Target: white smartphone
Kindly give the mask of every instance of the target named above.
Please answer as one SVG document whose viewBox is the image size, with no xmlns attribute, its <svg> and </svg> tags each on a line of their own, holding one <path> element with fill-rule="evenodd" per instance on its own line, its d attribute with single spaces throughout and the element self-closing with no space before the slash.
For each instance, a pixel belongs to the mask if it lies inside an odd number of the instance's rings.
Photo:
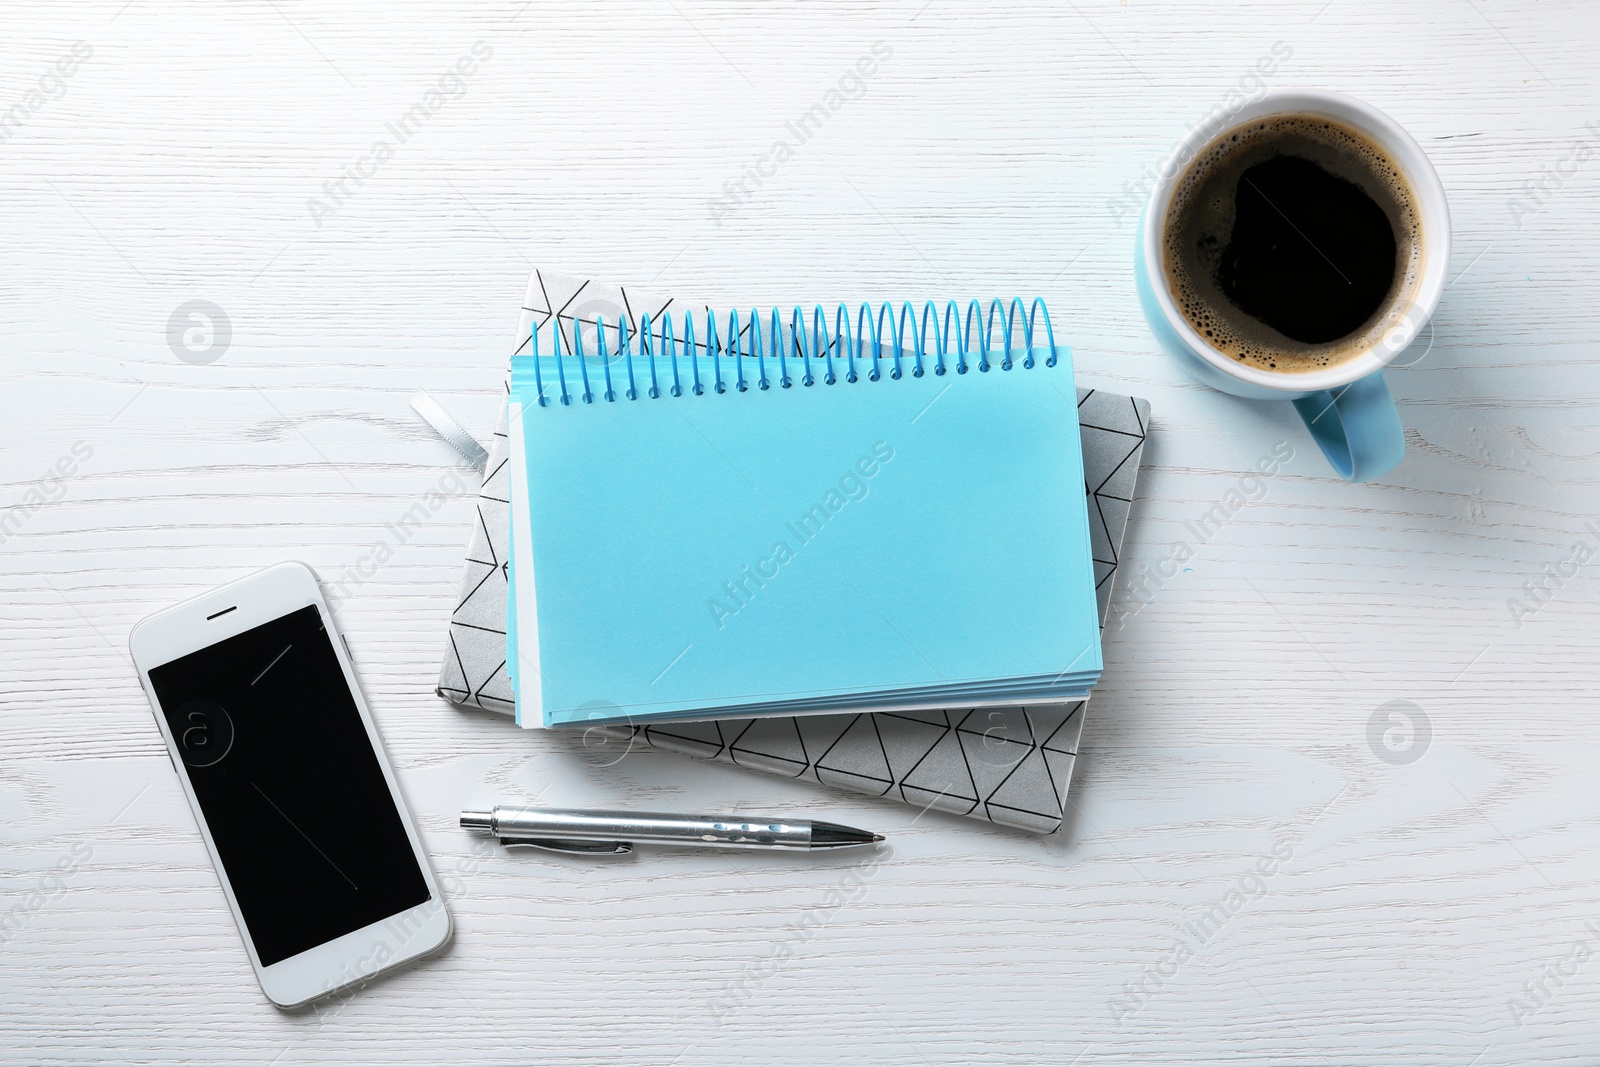
<svg viewBox="0 0 1600 1067">
<path fill-rule="evenodd" d="M 294 1007 L 357 984 L 440 947 L 452 932 L 443 898 L 314 573 L 302 563 L 282 563 L 140 621 L 130 636 L 132 657 L 266 997 L 281 1007 Z"/>
</svg>

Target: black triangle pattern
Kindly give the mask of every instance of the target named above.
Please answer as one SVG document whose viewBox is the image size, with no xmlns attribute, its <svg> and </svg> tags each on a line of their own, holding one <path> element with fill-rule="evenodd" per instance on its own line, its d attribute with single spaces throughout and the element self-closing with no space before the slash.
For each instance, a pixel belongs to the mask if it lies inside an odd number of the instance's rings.
<svg viewBox="0 0 1600 1067">
<path fill-rule="evenodd" d="M 792 718 L 779 717 L 749 720 L 749 725 L 739 733 L 729 747 L 730 758 L 737 764 L 790 776 L 799 776 L 811 764 L 796 721 Z"/>
</svg>

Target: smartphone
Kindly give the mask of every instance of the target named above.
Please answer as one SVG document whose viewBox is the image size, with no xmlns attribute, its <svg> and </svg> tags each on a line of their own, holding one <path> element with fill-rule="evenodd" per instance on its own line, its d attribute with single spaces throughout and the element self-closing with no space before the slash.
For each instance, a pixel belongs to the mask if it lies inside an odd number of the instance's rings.
<svg viewBox="0 0 1600 1067">
<path fill-rule="evenodd" d="M 262 989 L 279 1007 L 293 1007 L 355 985 L 441 947 L 452 928 L 441 893 L 314 573 L 303 564 L 289 561 L 153 615 L 136 625 L 130 637 L 132 657 Z"/>
</svg>

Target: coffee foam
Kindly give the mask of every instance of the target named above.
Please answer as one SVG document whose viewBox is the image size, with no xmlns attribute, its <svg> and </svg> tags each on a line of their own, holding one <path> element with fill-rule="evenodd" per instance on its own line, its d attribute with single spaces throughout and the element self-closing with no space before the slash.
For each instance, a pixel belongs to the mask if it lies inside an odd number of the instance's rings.
<svg viewBox="0 0 1600 1067">
<path fill-rule="evenodd" d="M 1231 358 L 1263 370 L 1300 373 L 1335 367 L 1375 347 L 1415 292 L 1422 267 L 1422 233 L 1417 199 L 1397 163 L 1373 141 L 1347 126 L 1324 116 L 1293 114 L 1262 118 L 1218 137 L 1193 158 L 1176 184 L 1164 227 L 1163 256 L 1169 290 L 1186 320 L 1208 343 Z M 1383 304 L 1359 331 L 1331 343 L 1309 344 L 1293 340 L 1233 306 L 1216 279 L 1221 255 L 1233 232 L 1235 191 L 1240 175 L 1251 166 L 1280 155 L 1297 155 L 1362 188 L 1383 210 L 1395 235 L 1397 261 L 1394 285 Z"/>
</svg>

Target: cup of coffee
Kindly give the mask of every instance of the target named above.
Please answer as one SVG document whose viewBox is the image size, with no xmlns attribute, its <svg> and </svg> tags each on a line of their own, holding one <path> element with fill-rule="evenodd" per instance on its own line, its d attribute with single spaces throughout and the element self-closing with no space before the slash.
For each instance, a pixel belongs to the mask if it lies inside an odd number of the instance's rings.
<svg viewBox="0 0 1600 1067">
<path fill-rule="evenodd" d="M 1269 92 L 1216 122 L 1200 124 L 1177 148 L 1160 171 L 1140 226 L 1135 275 L 1144 312 L 1160 343 L 1200 382 L 1245 398 L 1291 400 L 1335 471 L 1350 481 L 1368 481 L 1391 470 L 1404 456 L 1404 432 L 1381 370 L 1411 344 L 1437 306 L 1446 278 L 1452 238 L 1443 185 L 1419 145 L 1390 118 L 1365 103 L 1327 91 Z"/>
</svg>

